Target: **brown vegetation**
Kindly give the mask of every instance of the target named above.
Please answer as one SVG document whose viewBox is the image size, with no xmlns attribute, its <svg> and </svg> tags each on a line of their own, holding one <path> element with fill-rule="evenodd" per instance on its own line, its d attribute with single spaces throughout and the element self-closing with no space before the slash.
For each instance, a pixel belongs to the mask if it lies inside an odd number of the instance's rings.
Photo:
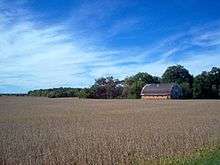
<svg viewBox="0 0 220 165">
<path fill-rule="evenodd" d="M 99 100 L 77 99 L 70 98 L 62 99 L 54 99 L 31 97 L 0 97 L 0 164 L 6 163 L 11 164 L 56 164 L 118 164 L 130 164 L 163 156 L 171 156 L 179 154 L 184 155 L 188 154 L 202 147 L 215 144 L 220 138 L 220 101 L 214 100 L 190 100 L 186 101 L 180 100 L 159 100 L 155 101 L 137 100 Z"/>
</svg>

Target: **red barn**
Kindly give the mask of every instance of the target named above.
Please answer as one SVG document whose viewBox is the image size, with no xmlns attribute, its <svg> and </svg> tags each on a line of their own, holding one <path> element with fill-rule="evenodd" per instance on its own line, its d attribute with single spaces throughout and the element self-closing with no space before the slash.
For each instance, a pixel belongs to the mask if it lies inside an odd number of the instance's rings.
<svg viewBox="0 0 220 165">
<path fill-rule="evenodd" d="M 182 89 L 178 84 L 172 83 L 162 83 L 160 84 L 146 84 L 142 89 L 141 94 L 141 98 L 144 99 L 179 99 L 182 95 Z"/>
</svg>

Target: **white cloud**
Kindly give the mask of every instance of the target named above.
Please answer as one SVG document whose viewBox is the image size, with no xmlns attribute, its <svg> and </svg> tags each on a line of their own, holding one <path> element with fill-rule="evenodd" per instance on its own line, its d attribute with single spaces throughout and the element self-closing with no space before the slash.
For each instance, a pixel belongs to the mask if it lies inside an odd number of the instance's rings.
<svg viewBox="0 0 220 165">
<path fill-rule="evenodd" d="M 4 3 L 0 3 L 0 9 L 5 11 L 0 13 L 0 92 L 15 91 L 26 91 L 35 88 L 44 88 L 64 86 L 72 86 L 79 87 L 88 86 L 92 84 L 95 78 L 102 76 L 111 75 L 121 79 L 140 71 L 149 73 L 160 76 L 168 66 L 176 64 L 181 64 L 188 68 L 193 74 L 197 74 L 204 70 L 210 69 L 213 66 L 219 66 L 220 52 L 220 32 L 216 27 L 216 31 L 212 31 L 208 28 L 190 31 L 171 36 L 162 40 L 145 47 L 125 47 L 119 50 L 106 47 L 106 44 L 100 44 L 94 36 L 91 38 L 84 34 L 81 26 L 75 27 L 70 32 L 71 21 L 66 21 L 56 24 L 46 25 L 38 22 L 36 18 L 31 12 L 18 8 L 12 6 L 8 7 Z M 129 18 L 127 23 L 125 19 L 122 25 L 115 23 L 109 31 L 112 36 L 122 33 L 126 26 L 132 25 L 136 25 L 137 20 L 130 21 Z M 80 20 L 86 23 L 88 16 L 93 15 L 94 11 L 87 6 L 83 6 L 79 11 L 82 16 L 78 16 L 76 23 Z M 101 21 L 109 15 L 102 15 L 95 19 Z M 191 50 L 195 45 L 199 47 L 199 51 Z M 215 48 L 211 51 L 206 47 L 215 46 Z M 91 21 L 88 25 L 93 24 L 96 28 L 95 22 Z"/>
<path fill-rule="evenodd" d="M 80 44 L 73 40 L 71 34 L 66 32 L 66 27 L 57 25 L 45 26 L 40 26 L 32 19 L 25 19 L 25 17 L 20 10 L 16 15 L 10 14 L 10 9 L 5 8 L 6 12 L 0 15 L 1 17 L 0 23 L 4 25 L 0 29 L 0 56 L 1 58 L 0 63 L 0 78 L 1 76 L 0 86 L 7 85 L 17 85 L 27 89 L 45 87 L 62 86 L 71 82 L 76 85 L 80 84 L 83 85 L 88 85 L 90 80 L 88 80 L 81 84 L 81 80 L 74 79 L 72 75 L 79 72 L 83 72 L 87 69 L 80 64 L 94 61 L 99 58 L 96 54 L 88 53 L 82 48 Z M 19 75 L 17 76 L 6 76 L 4 75 Z M 22 16 L 22 20 L 17 18 Z M 72 62 L 72 66 L 67 64 Z M 27 14 L 31 16 L 31 13 Z M 24 76 L 18 76 L 22 74 Z"/>
</svg>

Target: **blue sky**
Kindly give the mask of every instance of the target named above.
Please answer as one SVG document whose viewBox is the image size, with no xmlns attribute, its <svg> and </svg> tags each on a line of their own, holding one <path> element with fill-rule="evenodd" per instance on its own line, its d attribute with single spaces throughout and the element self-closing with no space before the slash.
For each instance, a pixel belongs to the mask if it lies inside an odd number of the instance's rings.
<svg viewBox="0 0 220 165">
<path fill-rule="evenodd" d="M 187 68 L 194 75 L 198 74 L 202 71 L 211 69 L 214 66 L 220 67 L 220 3 L 218 0 L 172 0 L 168 1 L 160 0 L 140 0 L 136 1 L 132 0 L 100 0 L 96 1 L 64 0 L 55 0 L 51 1 L 39 0 L 0 0 L 0 93 L 13 92 L 26 92 L 32 89 L 59 87 L 86 87 L 93 84 L 95 78 L 112 75 L 116 78 L 122 79 L 138 72 L 147 72 L 154 75 L 161 76 L 167 67 L 171 65 L 181 64 Z"/>
</svg>

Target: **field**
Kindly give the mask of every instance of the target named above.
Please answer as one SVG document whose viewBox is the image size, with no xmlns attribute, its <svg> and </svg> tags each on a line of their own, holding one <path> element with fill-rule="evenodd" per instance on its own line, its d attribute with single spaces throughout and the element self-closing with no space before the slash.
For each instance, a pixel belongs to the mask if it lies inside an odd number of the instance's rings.
<svg viewBox="0 0 220 165">
<path fill-rule="evenodd" d="M 160 160 L 172 157 L 185 156 L 192 154 L 203 148 L 211 148 L 218 144 L 220 139 L 220 101 L 214 100 L 168 100 L 154 101 L 132 100 L 96 100 L 69 98 L 54 99 L 35 97 L 0 97 L 0 164 L 100 164 L 143 164 L 152 160 Z"/>
</svg>

